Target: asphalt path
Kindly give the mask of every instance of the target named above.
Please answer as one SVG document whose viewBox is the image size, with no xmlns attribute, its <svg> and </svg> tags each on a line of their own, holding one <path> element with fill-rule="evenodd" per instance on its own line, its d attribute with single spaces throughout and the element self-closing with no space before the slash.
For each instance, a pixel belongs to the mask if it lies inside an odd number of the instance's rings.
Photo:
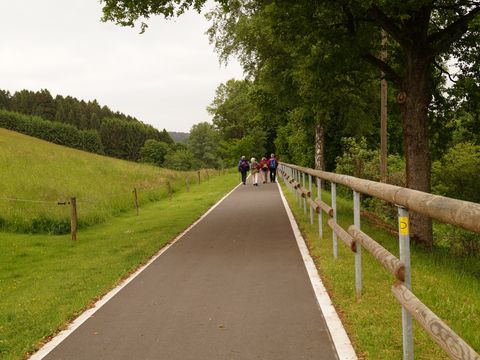
<svg viewBox="0 0 480 360">
<path fill-rule="evenodd" d="M 46 356 L 45 359 L 126 359 L 230 360 L 338 359 L 318 305 L 276 184 L 261 184 L 257 187 L 248 184 L 239 187 L 208 215 L 188 232 Z"/>
</svg>

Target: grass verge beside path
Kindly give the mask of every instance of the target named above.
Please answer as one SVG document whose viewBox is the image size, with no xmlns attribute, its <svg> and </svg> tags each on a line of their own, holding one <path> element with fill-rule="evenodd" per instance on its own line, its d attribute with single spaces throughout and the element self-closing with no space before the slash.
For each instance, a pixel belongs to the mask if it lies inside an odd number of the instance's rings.
<svg viewBox="0 0 480 360">
<path fill-rule="evenodd" d="M 21 359 L 27 353 L 38 349 L 41 340 L 54 334 L 86 309 L 96 299 L 106 293 L 140 265 L 144 263 L 162 247 L 191 224 L 238 183 L 238 176 L 235 172 L 222 176 L 218 176 L 200 184 L 191 186 L 190 192 L 181 191 L 175 194 L 172 200 L 164 200 L 146 205 L 140 209 L 140 215 L 136 216 L 133 210 L 105 223 L 93 226 L 79 232 L 77 242 L 72 242 L 69 235 L 54 236 L 50 235 L 34 235 L 7 233 L 0 233 L 0 359 Z"/>
<path fill-rule="evenodd" d="M 282 188 L 306 241 L 324 283 L 360 358 L 365 359 L 402 359 L 402 340 L 401 307 L 390 291 L 395 279 L 364 248 L 362 253 L 363 295 L 357 298 L 355 292 L 354 253 L 338 239 L 338 260 L 333 260 L 331 233 L 324 214 L 324 239 L 318 239 L 318 218 L 314 212 L 315 224 L 310 225 L 308 208 L 306 217 L 295 200 L 295 196 L 282 184 Z M 480 352 L 480 258 L 461 258 L 450 255 L 447 250 L 437 249 L 427 252 L 412 246 L 411 253 L 412 275 L 412 292 L 452 328 L 461 337 L 478 352 Z M 431 340 L 424 330 L 417 325 L 414 319 L 414 349 L 415 359 L 449 359 L 438 345 Z M 362 217 L 361 229 L 398 257 L 398 239 L 385 231 L 374 226 Z M 353 223 L 352 201 L 342 199 L 337 196 L 338 221 L 345 229 Z M 323 200 L 330 202 L 330 195 L 324 191 Z"/>
</svg>

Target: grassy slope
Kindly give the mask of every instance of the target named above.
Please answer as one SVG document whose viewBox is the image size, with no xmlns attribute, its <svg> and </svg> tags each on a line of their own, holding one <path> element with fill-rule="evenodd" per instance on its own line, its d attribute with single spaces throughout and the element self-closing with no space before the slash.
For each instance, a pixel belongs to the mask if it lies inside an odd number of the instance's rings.
<svg viewBox="0 0 480 360">
<path fill-rule="evenodd" d="M 102 224 L 95 225 L 79 232 L 77 242 L 73 243 L 67 235 L 37 235 L 0 233 L 0 342 L 0 359 L 18 359 L 37 348 L 40 340 L 54 333 L 76 315 L 82 312 L 95 298 L 111 289 L 113 285 L 133 271 L 138 265 L 144 262 L 202 214 L 238 182 L 238 175 L 231 173 L 224 176 L 218 176 L 199 185 L 192 186 L 190 192 L 178 192 L 172 199 L 149 204 L 143 207 L 137 217 L 133 210 L 125 213 Z"/>
<path fill-rule="evenodd" d="M 309 222 L 309 215 L 304 216 L 303 211 L 295 201 L 295 196 L 283 186 L 284 192 L 309 246 L 313 257 L 334 304 L 340 314 L 357 351 L 363 359 L 402 359 L 401 308 L 392 294 L 390 289 L 395 279 L 364 249 L 362 253 L 363 295 L 356 299 L 355 290 L 354 259 L 353 253 L 338 239 L 338 260 L 333 260 L 332 249 L 331 232 L 324 218 L 324 240 L 318 238 L 318 221 L 312 226 Z M 412 274 L 412 288 L 417 297 L 429 307 L 478 352 L 480 352 L 480 263 L 478 258 L 460 258 L 452 256 L 444 249 L 436 249 L 431 252 L 425 252 L 414 247 L 411 252 Z M 414 324 L 415 359 L 447 359 L 448 357 L 439 346 L 430 339 L 423 330 Z M 362 229 L 398 257 L 398 239 L 375 227 L 362 218 Z M 338 221 L 346 228 L 353 223 L 352 202 L 339 198 L 337 202 L 338 210 Z M 330 202 L 329 193 L 324 193 L 324 200 Z"/>
<path fill-rule="evenodd" d="M 72 196 L 76 196 L 79 216 L 79 225 L 83 227 L 101 222 L 133 207 L 132 187 L 139 189 L 139 200 L 141 205 L 166 196 L 166 183 L 170 180 L 175 190 L 185 185 L 185 173 L 180 173 L 152 166 L 105 157 L 61 146 L 0 128 L 0 227 L 11 231 L 24 232 L 55 232 L 68 230 L 69 218 L 69 207 L 56 205 L 57 200 L 65 200 Z M 1 199 L 5 197 L 48 202 L 14 202 Z M 189 173 L 193 183 L 196 179 L 196 173 Z"/>
</svg>

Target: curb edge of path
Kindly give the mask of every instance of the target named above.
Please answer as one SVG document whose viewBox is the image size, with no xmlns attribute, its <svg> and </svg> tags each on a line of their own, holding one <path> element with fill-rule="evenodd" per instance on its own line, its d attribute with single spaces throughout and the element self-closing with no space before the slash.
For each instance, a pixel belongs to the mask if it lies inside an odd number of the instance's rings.
<svg viewBox="0 0 480 360">
<path fill-rule="evenodd" d="M 167 243 L 143 265 L 127 278 L 125 279 L 118 285 L 107 293 L 90 308 L 85 311 L 71 322 L 66 329 L 61 331 L 45 344 L 37 351 L 27 358 L 30 360 L 41 360 L 59 345 L 64 340 L 86 321 L 96 312 L 142 272 L 158 258 L 207 216 L 218 206 L 242 184 L 240 183 L 213 205 L 193 223 L 171 241 Z"/>
<path fill-rule="evenodd" d="M 356 360 L 358 359 L 350 340 L 342 323 L 335 309 L 319 275 L 315 263 L 311 257 L 305 241 L 302 235 L 295 219 L 278 181 L 277 184 L 281 198 L 289 219 L 300 252 L 319 306 L 324 318 L 338 356 L 340 360 Z"/>
</svg>

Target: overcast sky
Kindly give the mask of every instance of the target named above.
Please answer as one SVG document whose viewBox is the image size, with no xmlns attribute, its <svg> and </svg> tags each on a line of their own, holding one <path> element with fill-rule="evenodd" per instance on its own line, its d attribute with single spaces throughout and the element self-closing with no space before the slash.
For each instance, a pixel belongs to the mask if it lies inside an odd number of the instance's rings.
<svg viewBox="0 0 480 360">
<path fill-rule="evenodd" d="M 125 28 L 101 21 L 101 4 L 96 0 L 0 0 L 0 88 L 12 92 L 23 89 L 36 90 L 47 88 L 54 96 L 58 94 L 69 95 L 86 100 L 97 99 L 100 104 L 135 117 L 160 129 L 165 128 L 170 131 L 188 131 L 193 124 L 211 119 L 205 109 L 213 99 L 216 87 L 231 78 L 241 79 L 243 75 L 239 64 L 232 60 L 226 68 L 219 65 L 218 58 L 204 33 L 209 26 L 204 16 L 192 11 L 177 19 L 167 21 L 160 17 L 151 18 L 147 32 L 140 36 L 138 28 Z"/>
</svg>

